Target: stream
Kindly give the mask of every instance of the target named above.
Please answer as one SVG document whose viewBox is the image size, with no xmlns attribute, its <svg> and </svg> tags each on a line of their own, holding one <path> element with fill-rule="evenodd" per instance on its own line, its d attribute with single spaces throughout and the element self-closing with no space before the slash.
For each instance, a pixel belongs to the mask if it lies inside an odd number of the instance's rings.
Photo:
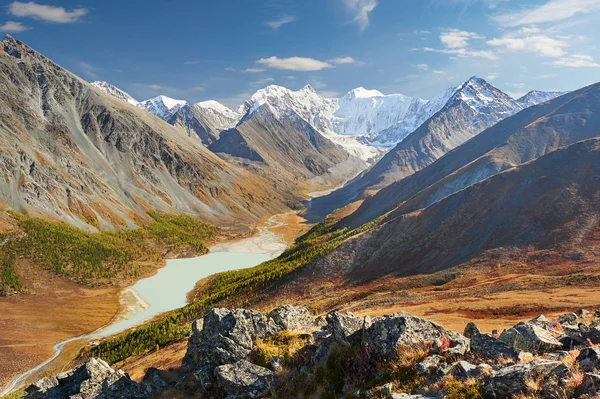
<svg viewBox="0 0 600 399">
<path fill-rule="evenodd" d="M 211 246 L 208 254 L 199 257 L 167 260 L 166 265 L 153 276 L 140 280 L 132 286 L 123 290 L 120 299 L 124 309 L 109 325 L 91 333 L 67 339 L 56 344 L 53 348 L 54 352 L 52 356 L 37 366 L 17 376 L 0 396 L 4 396 L 46 367 L 60 355 L 65 345 L 73 341 L 98 339 L 117 334 L 137 326 L 162 313 L 182 307 L 187 304 L 186 297 L 198 281 L 215 273 L 252 267 L 278 256 L 287 248 L 287 244 L 269 230 L 285 225 L 275 219 L 280 215 L 275 215 L 270 218 L 264 227 L 260 227 L 257 235 L 238 241 Z"/>
</svg>

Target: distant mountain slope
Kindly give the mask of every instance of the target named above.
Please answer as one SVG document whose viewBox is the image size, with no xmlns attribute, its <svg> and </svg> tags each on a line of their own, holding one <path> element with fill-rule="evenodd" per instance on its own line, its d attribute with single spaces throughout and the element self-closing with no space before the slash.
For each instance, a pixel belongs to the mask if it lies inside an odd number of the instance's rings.
<svg viewBox="0 0 600 399">
<path fill-rule="evenodd" d="M 286 175 L 290 181 L 302 181 L 322 177 L 334 187 L 359 172 L 365 167 L 365 163 L 359 159 L 350 155 L 342 148 L 326 138 L 301 117 L 291 110 L 276 109 L 268 102 L 249 109 L 244 117 L 235 128 L 222 132 L 219 140 L 209 146 L 210 150 L 227 158 L 232 157 L 257 163 L 261 166 L 266 166 L 275 174 L 281 177 Z"/>
<path fill-rule="evenodd" d="M 405 178 L 426 167 L 445 154 L 501 120 L 520 111 L 523 107 L 510 97 L 480 78 L 472 77 L 455 91 L 443 108 L 397 145 L 369 170 L 343 188 L 326 196 L 313 201 L 311 211 L 322 216 L 363 196 L 366 192 L 380 189 L 394 182 Z"/>
<path fill-rule="evenodd" d="M 232 128 L 237 124 L 242 115 L 235 112 L 221 104 L 215 101 L 208 101 L 195 104 L 191 106 L 185 104 L 166 121 L 170 124 L 184 128 L 188 135 L 196 135 L 205 145 L 209 145 L 218 140 L 222 131 Z"/>
<path fill-rule="evenodd" d="M 133 105 L 138 105 L 139 102 L 126 92 L 107 82 L 103 81 L 95 81 L 90 83 L 93 86 L 104 91 L 109 94 L 121 100 Z"/>
<path fill-rule="evenodd" d="M 362 282 L 388 275 L 406 275 L 430 273 L 458 265 L 482 255 L 485 251 L 503 248 L 569 248 L 570 244 L 576 245 L 580 238 L 599 225 L 600 207 L 600 139 L 590 139 L 550 153 L 530 162 L 498 174 L 455 193 L 423 209 L 401 215 L 390 214 L 368 231 L 347 241 L 331 253 L 307 266 L 293 281 L 298 282 L 305 278 L 311 281 L 332 273 L 348 282 Z"/>
<path fill-rule="evenodd" d="M 521 164 L 564 146 L 586 139 L 600 136 L 600 84 L 595 84 L 533 107 L 528 108 L 488 129 L 466 143 L 452 151 L 419 173 L 397 182 L 383 189 L 363 203 L 359 209 L 344 222 L 349 225 L 360 225 L 387 211 L 397 208 L 396 212 L 408 213 L 431 204 L 455 192 L 504 170 Z"/>
<path fill-rule="evenodd" d="M 554 99 L 568 93 L 569 92 L 548 92 L 533 90 L 516 100 L 525 107 L 528 107 Z"/>
<path fill-rule="evenodd" d="M 18 211 L 40 213 L 80 226 L 91 225 L 107 229 L 139 225 L 144 219 L 148 209 L 166 212 L 182 211 L 197 214 L 212 222 L 250 221 L 282 209 L 297 200 L 292 190 L 285 192 L 274 187 L 275 182 L 229 165 L 200 144 L 198 140 L 188 138 L 178 130 L 140 109 L 108 95 L 69 72 L 21 42 L 7 36 L 0 45 L 0 200 Z"/>
</svg>

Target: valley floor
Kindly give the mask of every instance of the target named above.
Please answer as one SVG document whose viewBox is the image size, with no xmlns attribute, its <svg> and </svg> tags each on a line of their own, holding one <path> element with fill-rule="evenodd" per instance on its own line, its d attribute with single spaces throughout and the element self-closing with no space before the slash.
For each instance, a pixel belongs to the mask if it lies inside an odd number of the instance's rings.
<svg viewBox="0 0 600 399">
<path fill-rule="evenodd" d="M 120 303 L 121 288 L 110 288 L 98 289 L 84 288 L 33 266 L 27 262 L 21 261 L 16 270 L 29 294 L 3 298 L 0 302 L 0 389 L 2 392 L 15 376 L 38 365 L 50 357 L 53 353 L 52 347 L 58 342 L 95 331 L 109 324 L 124 311 L 124 304 Z M 309 227 L 303 218 L 292 212 L 273 216 L 259 225 L 258 231 L 265 229 L 279 237 L 279 241 L 289 244 L 297 237 L 307 231 Z M 88 343 L 84 340 L 67 343 L 59 356 L 41 371 L 30 377 L 25 382 L 35 381 L 44 375 L 54 374 L 69 368 L 82 347 Z M 234 245 L 248 235 L 227 229 L 211 244 L 220 245 Z M 173 366 L 181 359 L 177 353 L 166 363 L 147 359 L 142 364 L 151 362 L 165 366 Z M 175 351 L 176 347 L 165 349 L 165 354 Z"/>
</svg>

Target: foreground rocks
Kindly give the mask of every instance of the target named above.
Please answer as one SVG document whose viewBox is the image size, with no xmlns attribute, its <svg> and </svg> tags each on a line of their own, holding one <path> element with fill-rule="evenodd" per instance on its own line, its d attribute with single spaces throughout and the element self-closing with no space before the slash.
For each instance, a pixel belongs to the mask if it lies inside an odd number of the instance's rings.
<svg viewBox="0 0 600 399">
<path fill-rule="evenodd" d="M 335 311 L 315 320 L 306 308 L 284 305 L 266 314 L 246 309 L 213 309 L 194 324 L 178 379 L 170 382 L 163 381 L 160 370 L 149 369 L 141 383 L 133 382 L 123 371 L 115 371 L 101 360 L 91 359 L 78 368 L 54 377 L 48 377 L 27 388 L 26 398 L 142 398 L 167 396 L 239 399 L 273 397 L 284 398 L 301 397 L 412 398 L 473 397 L 508 398 L 519 397 L 554 398 L 559 391 L 563 397 L 590 398 L 600 387 L 600 353 L 597 328 L 600 323 L 596 313 L 584 311 L 566 314 L 554 322 L 540 316 L 493 335 L 482 333 L 473 322 L 468 324 L 463 335 L 448 330 L 433 322 L 402 312 L 382 317 L 362 317 Z"/>
</svg>

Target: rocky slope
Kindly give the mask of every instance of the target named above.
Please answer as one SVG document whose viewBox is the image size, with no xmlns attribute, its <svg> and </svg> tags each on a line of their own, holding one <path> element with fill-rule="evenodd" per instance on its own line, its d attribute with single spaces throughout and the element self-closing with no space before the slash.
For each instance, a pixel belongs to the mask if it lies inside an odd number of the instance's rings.
<svg viewBox="0 0 600 399">
<path fill-rule="evenodd" d="M 387 214 L 366 232 L 348 240 L 329 254 L 314 261 L 293 277 L 294 284 L 303 285 L 307 279 L 313 281 L 333 274 L 347 283 L 364 283 L 387 275 L 400 276 L 431 273 L 453 267 L 483 256 L 486 252 L 508 248 L 555 249 L 561 252 L 577 251 L 578 241 L 598 225 L 600 183 L 597 177 L 600 172 L 600 138 L 583 141 L 545 155 L 535 160 L 500 173 L 448 196 L 422 209 L 411 211 L 401 207 Z"/>
<path fill-rule="evenodd" d="M 7 36 L 0 44 L 0 175 L 0 200 L 18 211 L 39 213 L 82 227 L 95 226 L 104 229 L 136 226 L 146 218 L 146 209 L 162 212 L 191 212 L 213 222 L 225 222 L 229 220 L 251 220 L 284 208 L 284 204 L 293 202 L 293 194 L 283 194 L 273 187 L 273 182 L 227 164 L 195 140 L 190 139 L 171 126 L 139 108 L 119 100 L 90 85 L 19 41 Z"/>
<path fill-rule="evenodd" d="M 569 92 L 548 92 L 533 90 L 516 100 L 525 107 L 530 107 L 553 99 L 564 95 Z"/>
<path fill-rule="evenodd" d="M 294 182 L 302 181 L 319 182 L 335 187 L 361 171 L 366 165 L 363 161 L 350 155 L 342 148 L 329 140 L 293 111 L 277 109 L 268 103 L 258 106 L 258 102 L 254 107 L 249 110 L 235 128 L 222 132 L 218 141 L 209 146 L 210 150 L 220 155 L 227 160 L 237 160 L 242 163 L 250 162 L 256 167 L 263 168 L 273 175 Z"/>
<path fill-rule="evenodd" d="M 331 312 L 324 317 L 313 318 L 306 308 L 283 305 L 266 314 L 246 309 L 213 309 L 194 323 L 185 358 L 178 373 L 149 369 L 140 383 L 134 382 L 123 372 L 114 370 L 101 360 L 92 358 L 76 369 L 42 379 L 26 389 L 25 399 L 191 397 L 262 398 L 319 397 L 417 399 L 446 397 L 450 399 L 487 397 L 501 399 L 525 397 L 552 398 L 559 392 L 566 398 L 589 398 L 598 391 L 600 360 L 600 323 L 599 312 L 580 311 L 565 314 L 552 321 L 541 315 L 529 321 L 519 323 L 501 333 L 484 334 L 472 323 L 468 323 L 463 334 L 452 332 L 430 321 L 402 312 L 379 317 L 357 317 L 351 313 Z"/>
<path fill-rule="evenodd" d="M 497 173 L 537 158 L 542 155 L 581 140 L 600 136 L 599 114 L 600 104 L 600 83 L 570 93 L 543 104 L 528 108 L 488 129 L 418 173 L 384 188 L 371 198 L 367 199 L 356 212 L 343 223 L 350 226 L 356 226 L 369 221 L 383 213 L 397 207 L 399 212 L 408 213 L 427 206 L 447 196 Z"/>
<path fill-rule="evenodd" d="M 523 107 L 510 97 L 480 78 L 472 77 L 454 92 L 443 108 L 421 125 L 390 151 L 368 171 L 345 187 L 315 201 L 312 205 L 312 212 L 322 216 L 363 196 L 367 193 L 378 190 L 392 183 L 403 179 L 426 167 L 445 154 L 503 119 L 520 111 Z"/>
<path fill-rule="evenodd" d="M 121 100 L 133 105 L 138 106 L 139 102 L 126 92 L 107 82 L 103 81 L 95 81 L 90 83 L 93 86 Z"/>
</svg>

